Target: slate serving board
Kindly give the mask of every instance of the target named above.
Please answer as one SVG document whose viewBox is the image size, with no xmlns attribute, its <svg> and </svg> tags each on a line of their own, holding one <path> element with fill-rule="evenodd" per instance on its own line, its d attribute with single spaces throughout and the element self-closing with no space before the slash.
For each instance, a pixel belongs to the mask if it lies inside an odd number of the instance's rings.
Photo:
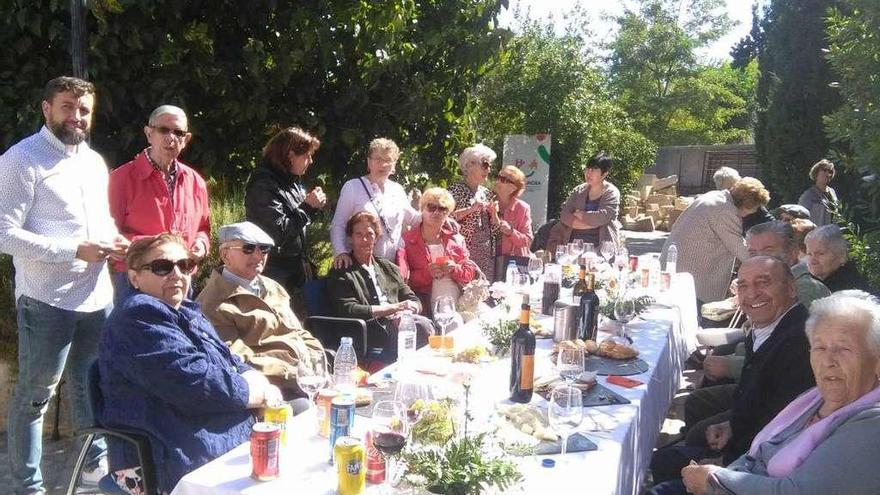
<svg viewBox="0 0 880 495">
<path fill-rule="evenodd" d="M 600 375 L 617 375 L 622 376 L 635 375 L 649 371 L 649 365 L 643 360 L 639 358 L 635 358 L 628 360 L 620 360 L 592 355 L 588 355 L 585 360 L 585 371 L 589 371 L 594 372 Z"/>
</svg>

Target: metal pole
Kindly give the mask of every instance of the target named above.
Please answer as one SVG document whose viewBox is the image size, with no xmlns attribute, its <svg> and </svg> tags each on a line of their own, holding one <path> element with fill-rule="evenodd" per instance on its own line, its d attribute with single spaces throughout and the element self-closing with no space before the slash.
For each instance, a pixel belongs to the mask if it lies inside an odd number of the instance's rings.
<svg viewBox="0 0 880 495">
<path fill-rule="evenodd" d="M 88 80 L 87 39 L 87 0 L 70 0 L 71 20 L 71 48 L 72 76 Z"/>
</svg>

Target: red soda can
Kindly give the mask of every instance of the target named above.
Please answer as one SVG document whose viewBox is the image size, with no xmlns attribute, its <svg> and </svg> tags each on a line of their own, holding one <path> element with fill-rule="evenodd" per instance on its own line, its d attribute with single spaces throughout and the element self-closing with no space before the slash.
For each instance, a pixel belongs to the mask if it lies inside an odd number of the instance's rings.
<svg viewBox="0 0 880 495">
<path fill-rule="evenodd" d="M 670 290 L 671 286 L 671 273 L 667 271 L 661 271 L 661 290 L 666 291 Z"/>
<path fill-rule="evenodd" d="M 642 288 L 646 288 L 650 287 L 650 269 L 646 267 L 641 269 L 640 284 Z"/>
<path fill-rule="evenodd" d="M 258 422 L 252 427 L 251 442 L 252 478 L 258 481 L 266 481 L 278 478 L 280 469 L 281 431 L 277 424 L 262 422 Z"/>
<path fill-rule="evenodd" d="M 366 482 L 373 484 L 380 484 L 384 482 L 386 475 L 386 464 L 384 459 L 378 450 L 374 447 L 371 432 L 367 432 L 365 441 L 367 454 L 366 457 Z"/>
<path fill-rule="evenodd" d="M 631 272 L 635 272 L 638 268 L 638 256 L 636 255 L 630 255 L 629 258 L 629 264 L 630 270 Z"/>
</svg>

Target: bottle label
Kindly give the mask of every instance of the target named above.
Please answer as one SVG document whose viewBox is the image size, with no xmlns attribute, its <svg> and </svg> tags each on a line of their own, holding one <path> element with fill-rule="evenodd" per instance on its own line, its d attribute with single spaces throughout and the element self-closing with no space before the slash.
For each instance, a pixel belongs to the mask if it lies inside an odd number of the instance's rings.
<svg viewBox="0 0 880 495">
<path fill-rule="evenodd" d="M 521 359 L 522 367 L 521 366 L 520 387 L 523 390 L 533 390 L 534 368 L 534 354 L 531 355 L 523 355 Z"/>
</svg>

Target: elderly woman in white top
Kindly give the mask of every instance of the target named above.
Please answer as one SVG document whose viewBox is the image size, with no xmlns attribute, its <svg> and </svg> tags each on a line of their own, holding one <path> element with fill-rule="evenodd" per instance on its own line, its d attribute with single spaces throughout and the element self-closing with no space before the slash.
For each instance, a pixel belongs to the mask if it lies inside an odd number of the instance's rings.
<svg viewBox="0 0 880 495">
<path fill-rule="evenodd" d="M 821 160 L 811 167 L 809 174 L 810 179 L 814 181 L 814 185 L 803 192 L 797 203 L 809 210 L 812 221 L 819 227 L 833 223 L 832 210 L 837 207 L 838 199 L 835 190 L 828 185 L 835 175 L 835 168 L 833 163 L 827 160 Z"/>
<path fill-rule="evenodd" d="M 470 257 L 489 280 L 495 280 L 494 259 L 496 252 L 496 241 L 498 226 L 491 223 L 491 218 L 497 216 L 497 206 L 494 193 L 488 189 L 484 185 L 491 171 L 493 163 L 497 156 L 493 150 L 482 144 L 478 144 L 464 149 L 459 158 L 463 180 L 452 185 L 448 188 L 458 208 L 450 216 L 460 224 L 460 233 L 464 236 Z"/>
<path fill-rule="evenodd" d="M 713 181 L 717 190 L 729 190 L 741 178 L 737 170 L 729 167 L 720 167 L 713 175 Z"/>
<path fill-rule="evenodd" d="M 375 249 L 375 256 L 395 262 L 397 250 L 401 245 L 401 235 L 419 220 L 419 215 L 412 206 L 403 187 L 390 179 L 400 155 L 399 149 L 395 142 L 386 138 L 376 138 L 370 144 L 367 159 L 367 175 L 349 180 L 343 185 L 330 228 L 330 236 L 335 258 L 333 264 L 334 268 L 347 268 L 352 262 L 350 255 L 351 247 L 345 232 L 346 223 L 356 212 L 369 211 L 378 217 L 382 231 L 376 242 Z"/>
</svg>

